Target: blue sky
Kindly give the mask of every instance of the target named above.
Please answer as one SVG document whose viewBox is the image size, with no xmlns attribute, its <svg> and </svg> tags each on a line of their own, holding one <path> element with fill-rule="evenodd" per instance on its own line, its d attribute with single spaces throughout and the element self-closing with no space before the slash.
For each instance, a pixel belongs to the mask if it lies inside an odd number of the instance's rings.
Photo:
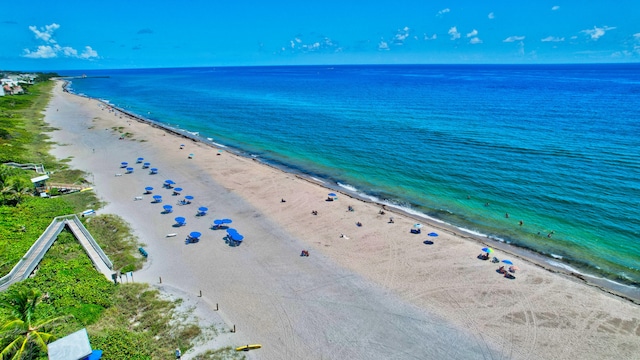
<svg viewBox="0 0 640 360">
<path fill-rule="evenodd" d="M 207 66 L 338 64 L 431 64 L 640 62 L 640 0 L 603 1 L 599 0 L 579 1 L 416 1 L 410 0 L 389 2 L 334 0 L 298 2 L 288 1 L 215 1 L 115 0 L 102 2 L 69 0 L 51 1 L 34 0 L 28 2 L 4 1 L 0 18 L 0 69 L 33 70 L 96 69 Z"/>
</svg>

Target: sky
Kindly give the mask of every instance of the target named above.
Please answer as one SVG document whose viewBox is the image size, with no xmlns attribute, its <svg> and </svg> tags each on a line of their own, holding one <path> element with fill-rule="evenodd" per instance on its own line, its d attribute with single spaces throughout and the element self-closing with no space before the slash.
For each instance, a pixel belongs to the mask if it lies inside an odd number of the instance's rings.
<svg viewBox="0 0 640 360">
<path fill-rule="evenodd" d="M 373 64 L 520 64 L 640 62 L 640 0 L 536 1 L 445 1 L 409 0 L 399 1 L 323 0 L 294 1 L 140 0 L 81 1 L 73 0 L 34 0 L 27 2 L 3 0 L 0 18 L 0 69 L 38 71 L 172 67 Z"/>
</svg>

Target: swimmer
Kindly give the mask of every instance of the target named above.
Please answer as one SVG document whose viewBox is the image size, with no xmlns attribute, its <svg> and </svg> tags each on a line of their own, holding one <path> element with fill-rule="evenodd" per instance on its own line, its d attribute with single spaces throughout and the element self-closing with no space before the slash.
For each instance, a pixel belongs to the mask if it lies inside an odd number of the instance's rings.
<svg viewBox="0 0 640 360">
<path fill-rule="evenodd" d="M 509 214 L 507 213 L 505 213 L 505 218 L 509 218 Z"/>
<path fill-rule="evenodd" d="M 521 219 L 519 222 L 520 227 L 521 226 L 523 226 L 523 222 Z"/>
</svg>

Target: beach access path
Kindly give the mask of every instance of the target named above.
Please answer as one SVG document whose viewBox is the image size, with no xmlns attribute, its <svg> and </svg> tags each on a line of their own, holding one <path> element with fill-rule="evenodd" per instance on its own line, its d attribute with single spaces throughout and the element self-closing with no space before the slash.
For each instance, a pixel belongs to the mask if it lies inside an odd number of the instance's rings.
<svg viewBox="0 0 640 360">
<path fill-rule="evenodd" d="M 203 295 L 197 306 L 219 307 L 218 315 L 230 330 L 235 325 L 237 332 L 227 339 L 237 345 L 260 343 L 264 347 L 248 354 L 261 359 L 404 359 L 450 358 L 469 359 L 632 358 L 640 351 L 640 306 L 514 257 L 521 270 L 512 281 L 497 274 L 495 265 L 476 259 L 482 245 L 438 228 L 436 223 L 424 227 L 441 233 L 433 245 L 423 245 L 424 237 L 408 233 L 415 220 L 395 213 L 393 225 L 378 212 L 380 207 L 338 194 L 338 201 L 326 202 L 328 189 L 260 163 L 195 142 L 106 109 L 100 102 L 63 92 L 59 83 L 46 112 L 46 121 L 58 130 L 50 134 L 57 144 L 52 153 L 59 158 L 70 158 L 72 166 L 89 172 L 97 195 L 109 204 L 100 212 L 115 213 L 129 222 L 150 256 L 144 269 L 136 273 L 136 280 L 179 289 L 184 294 Z M 231 247 L 224 241 L 225 231 L 209 229 L 214 218 L 233 218 L 232 226 L 246 237 L 241 246 Z M 115 176 L 123 160 L 131 164 L 140 156 L 160 170 L 155 176 L 135 165 L 134 173 Z M 177 198 L 161 185 L 169 178 L 195 198 L 192 205 L 176 206 Z M 163 197 L 163 203 L 154 205 L 149 195 L 141 195 L 147 185 Z M 199 243 L 185 244 L 185 238 L 191 230 L 203 233 Z M 175 216 L 185 216 L 187 226 L 173 228 Z M 163 204 L 175 205 L 173 214 L 161 214 Z M 210 209 L 206 216 L 194 216 L 199 205 Z M 310 251 L 310 257 L 299 257 L 302 248 Z M 513 255 L 497 252 L 500 258 Z M 121 133 L 131 134 L 119 141 Z M 356 211 L 346 211 L 350 204 Z"/>
</svg>

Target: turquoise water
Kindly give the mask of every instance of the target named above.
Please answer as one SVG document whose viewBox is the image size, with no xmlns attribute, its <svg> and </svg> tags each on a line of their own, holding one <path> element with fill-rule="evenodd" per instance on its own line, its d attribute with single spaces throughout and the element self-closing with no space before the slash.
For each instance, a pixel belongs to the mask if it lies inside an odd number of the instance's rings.
<svg viewBox="0 0 640 360">
<path fill-rule="evenodd" d="M 552 65 L 546 66 L 373 66 L 206 68 L 90 71 L 66 74 L 106 75 L 110 77 L 72 80 L 71 90 L 108 101 L 121 108 L 158 122 L 193 132 L 266 161 L 324 180 L 328 184 L 426 214 L 454 225 L 552 257 L 574 269 L 633 286 L 640 286 L 640 120 L 637 107 L 640 94 L 640 65 Z"/>
</svg>

